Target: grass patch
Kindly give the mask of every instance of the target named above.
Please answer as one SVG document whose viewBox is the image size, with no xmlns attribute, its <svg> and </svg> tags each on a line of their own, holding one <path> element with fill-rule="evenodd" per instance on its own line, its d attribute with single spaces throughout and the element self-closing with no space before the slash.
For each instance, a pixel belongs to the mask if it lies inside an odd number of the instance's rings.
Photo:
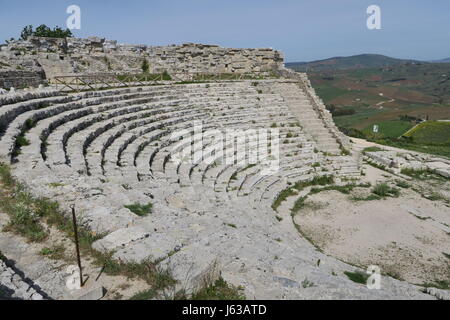
<svg viewBox="0 0 450 320">
<path fill-rule="evenodd" d="M 212 283 L 206 284 L 199 290 L 192 295 L 191 300 L 245 300 L 245 296 L 240 293 L 238 288 L 227 283 L 223 278 L 219 278 L 219 279 Z"/>
<path fill-rule="evenodd" d="M 36 199 L 26 192 L 22 186 L 14 181 L 11 176 L 9 167 L 0 163 L 0 177 L 3 188 L 0 194 L 0 208 L 6 212 L 10 217 L 12 221 L 5 227 L 10 231 L 20 234 L 30 241 L 37 242 L 43 241 L 48 235 L 43 226 L 43 223 L 56 228 L 65 234 L 68 239 L 74 239 L 74 232 L 71 219 L 67 218 L 60 210 L 58 203 L 42 198 Z M 106 235 L 102 234 L 97 234 L 84 227 L 83 221 L 79 221 L 79 226 L 78 230 L 80 250 L 83 255 L 93 258 L 93 263 L 98 266 L 103 268 L 103 272 L 110 275 L 121 275 L 130 278 L 138 278 L 144 280 L 155 290 L 160 290 L 174 285 L 176 281 L 168 270 L 164 270 L 157 265 L 158 261 L 154 262 L 147 260 L 140 263 L 118 261 L 113 258 L 113 252 L 104 253 L 97 251 L 92 248 L 92 244 Z M 53 258 L 63 258 L 63 248 L 56 246 L 49 248 L 45 248 L 41 250 L 41 254 Z"/>
<path fill-rule="evenodd" d="M 375 194 L 370 194 L 370 195 L 365 197 L 355 196 L 352 197 L 351 200 L 356 201 L 374 201 L 383 199 L 379 196 Z"/>
<path fill-rule="evenodd" d="M 49 183 L 48 185 L 52 188 L 56 188 L 65 186 L 64 184 L 60 183 Z"/>
<path fill-rule="evenodd" d="M 283 202 L 289 197 L 297 194 L 293 187 L 283 190 L 274 201 L 272 205 L 272 209 L 276 211 L 281 204 Z"/>
<path fill-rule="evenodd" d="M 418 125 L 412 130 L 405 134 L 406 137 L 412 138 L 415 142 L 423 144 L 427 144 L 431 143 L 436 144 L 446 144 L 450 143 L 450 122 L 428 121 Z"/>
<path fill-rule="evenodd" d="M 366 188 L 370 187 L 370 184 L 356 184 L 352 183 L 354 184 L 350 184 L 339 186 L 328 186 L 321 188 L 312 188 L 311 190 L 311 194 L 316 194 L 325 191 L 337 191 L 347 195 L 351 193 L 356 187 Z"/>
<path fill-rule="evenodd" d="M 9 223 L 2 229 L 7 232 L 12 232 L 23 236 L 28 240 L 32 242 L 43 242 L 48 236 L 47 232 L 39 221 L 41 217 L 33 208 L 33 203 L 31 199 L 28 199 L 27 195 L 20 190 L 16 196 L 12 199 L 2 196 L 0 207 L 3 210 L 9 215 L 10 219 Z"/>
<path fill-rule="evenodd" d="M 145 216 L 149 215 L 152 211 L 153 204 L 149 203 L 145 205 L 144 205 L 136 203 L 135 204 L 123 206 L 128 209 L 135 214 L 142 217 Z"/>
<path fill-rule="evenodd" d="M 315 284 L 307 279 L 306 279 L 304 280 L 303 280 L 301 284 L 302 284 L 302 287 L 306 289 L 307 288 L 314 287 L 315 285 Z"/>
<path fill-rule="evenodd" d="M 405 168 L 401 170 L 401 174 L 403 174 L 418 180 L 437 180 L 446 181 L 446 179 L 434 173 L 433 171 L 429 170 L 419 170 L 413 169 Z"/>
<path fill-rule="evenodd" d="M 16 138 L 15 143 L 13 150 L 11 154 L 11 159 L 14 159 L 13 160 L 21 153 L 21 149 L 22 147 L 30 145 L 30 143 L 25 137 L 26 133 L 36 125 L 36 121 L 31 118 L 30 118 L 25 121 L 20 133 Z"/>
<path fill-rule="evenodd" d="M 377 152 L 384 151 L 383 149 L 375 146 L 371 147 L 369 147 L 364 149 L 363 152 L 363 153 L 372 152 Z"/>
<path fill-rule="evenodd" d="M 11 174 L 9 167 L 3 164 L 0 164 L 0 179 L 3 184 L 6 188 L 11 188 L 13 185 L 14 187 L 14 180 Z"/>
<path fill-rule="evenodd" d="M 432 191 L 434 192 L 432 192 L 428 194 L 422 194 L 422 196 L 426 199 L 433 201 L 445 201 L 447 200 L 442 194 Z"/>
<path fill-rule="evenodd" d="M 64 258 L 65 249 L 64 246 L 60 245 L 56 245 L 54 246 L 49 248 L 47 247 L 43 248 L 39 253 L 41 255 L 49 258 L 53 260 L 63 260 Z"/>
<path fill-rule="evenodd" d="M 428 283 L 423 284 L 422 286 L 428 288 L 434 288 L 444 290 L 450 290 L 450 282 L 446 280 L 435 280 L 434 282 Z"/>
<path fill-rule="evenodd" d="M 352 281 L 356 283 L 366 285 L 367 283 L 368 278 L 369 280 L 370 275 L 367 274 L 360 271 L 353 272 L 349 272 L 347 271 L 343 273 Z"/>
<path fill-rule="evenodd" d="M 396 181 L 396 186 L 401 187 L 399 188 L 407 189 L 411 187 L 411 185 L 405 181 L 403 180 L 396 180 L 395 183 Z"/>
<path fill-rule="evenodd" d="M 113 252 L 103 253 L 95 251 L 91 251 L 95 260 L 95 264 L 103 268 L 103 272 L 109 275 L 115 276 L 120 275 L 130 278 L 139 278 L 145 281 L 156 290 L 160 290 L 175 285 L 176 281 L 168 270 L 164 270 L 158 266 L 158 262 L 148 259 L 141 262 L 126 262 L 113 259 Z"/>
<path fill-rule="evenodd" d="M 151 300 L 157 297 L 158 296 L 158 292 L 152 288 L 153 289 L 148 289 L 140 292 L 131 297 L 130 300 L 138 300 L 142 301 L 147 300 Z"/>
<path fill-rule="evenodd" d="M 325 175 L 323 176 L 318 176 L 314 177 L 311 181 L 303 181 L 295 183 L 295 185 L 284 190 L 280 193 L 274 201 L 272 205 L 272 208 L 275 212 L 281 204 L 283 202 L 289 197 L 295 195 L 300 191 L 307 187 L 312 186 L 322 185 L 323 186 L 334 183 L 334 177 L 330 175 Z"/>
<path fill-rule="evenodd" d="M 296 200 L 292 209 L 291 208 L 292 215 L 295 215 L 300 209 L 304 207 L 307 197 L 300 197 L 300 198 Z"/>
<path fill-rule="evenodd" d="M 400 193 L 398 189 L 390 187 L 387 183 L 379 183 L 372 189 L 372 193 L 379 196 L 383 198 L 388 197 L 398 197 Z"/>
</svg>

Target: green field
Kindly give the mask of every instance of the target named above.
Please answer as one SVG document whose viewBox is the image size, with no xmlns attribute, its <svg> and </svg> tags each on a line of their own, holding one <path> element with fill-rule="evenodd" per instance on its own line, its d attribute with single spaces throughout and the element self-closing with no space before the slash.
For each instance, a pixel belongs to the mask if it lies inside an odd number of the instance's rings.
<svg viewBox="0 0 450 320">
<path fill-rule="evenodd" d="M 397 121 L 393 120 L 394 121 L 389 121 L 377 123 L 379 127 L 379 131 L 377 136 L 383 137 L 387 137 L 396 138 L 400 137 L 413 127 L 413 125 L 410 121 L 406 121 L 398 120 Z M 373 133 L 373 125 L 365 128 L 363 131 L 367 136 Z"/>
<path fill-rule="evenodd" d="M 362 108 L 357 110 L 357 113 L 353 115 L 334 117 L 334 120 L 337 126 L 340 127 L 348 128 L 352 127 L 356 127 L 356 125 L 362 121 L 367 120 L 372 118 L 376 115 L 381 113 L 381 111 L 379 110 L 367 108 Z"/>
<path fill-rule="evenodd" d="M 312 85 L 331 113 L 336 124 L 344 133 L 350 136 L 396 147 L 443 156 L 450 157 L 450 122 L 438 122 L 438 120 L 450 119 L 450 63 L 432 63 L 405 61 L 396 61 L 387 57 L 372 55 L 362 55 L 346 58 L 336 58 L 305 64 L 292 64 L 287 66 L 307 71 Z M 373 133 L 373 125 L 379 125 L 379 133 Z M 415 125 L 422 121 L 427 121 L 412 130 Z"/>
<path fill-rule="evenodd" d="M 427 121 L 417 126 L 412 130 L 405 135 L 406 136 L 412 138 L 414 142 L 425 144 L 450 144 L 450 122 Z"/>
<path fill-rule="evenodd" d="M 349 91 L 344 89 L 335 87 L 322 85 L 323 86 L 318 86 L 316 89 L 316 93 L 320 96 L 322 100 L 326 103 L 340 96 L 347 94 Z"/>
</svg>

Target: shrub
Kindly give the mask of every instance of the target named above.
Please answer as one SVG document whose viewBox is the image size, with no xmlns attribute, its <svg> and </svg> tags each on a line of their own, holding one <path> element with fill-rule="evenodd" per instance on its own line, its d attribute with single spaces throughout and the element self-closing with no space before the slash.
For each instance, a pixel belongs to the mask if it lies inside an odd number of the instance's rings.
<svg viewBox="0 0 450 320">
<path fill-rule="evenodd" d="M 124 207 L 128 209 L 131 211 L 135 214 L 139 216 L 146 216 L 152 212 L 152 207 L 154 206 L 150 203 L 143 205 L 136 203 L 131 205 L 127 205 Z"/>
<path fill-rule="evenodd" d="M 370 276 L 367 274 L 360 271 L 353 272 L 349 272 L 347 271 L 343 273 L 352 281 L 356 283 L 363 284 L 367 284 L 367 281 Z"/>
<path fill-rule="evenodd" d="M 302 287 L 306 289 L 307 288 L 314 287 L 315 285 L 315 284 L 307 279 L 306 279 L 302 281 Z"/>
<path fill-rule="evenodd" d="M 165 70 L 162 74 L 162 79 L 168 81 L 172 80 L 172 78 L 168 72 L 166 71 Z"/>
<path fill-rule="evenodd" d="M 47 238 L 48 234 L 39 222 L 39 216 L 33 212 L 29 206 L 22 202 L 18 202 L 3 200 L 1 208 L 6 211 L 10 217 L 10 221 L 3 230 L 8 231 L 14 232 L 21 235 L 25 237 L 29 240 L 33 242 L 41 242 Z"/>
<path fill-rule="evenodd" d="M 398 187 L 406 189 L 411 187 L 411 185 L 405 181 L 401 180 L 396 180 L 396 184 Z"/>
<path fill-rule="evenodd" d="M 141 66 L 143 73 L 147 74 L 149 71 L 149 65 L 147 60 L 145 58 L 142 63 L 142 66 Z"/>
<path fill-rule="evenodd" d="M 31 143 L 23 136 L 21 135 L 16 138 L 16 147 L 20 147 L 27 146 Z"/>
<path fill-rule="evenodd" d="M 386 183 L 379 183 L 372 189 L 372 193 L 381 197 L 386 197 L 391 196 L 395 197 L 399 196 L 400 191 L 396 188 L 392 188 Z"/>
</svg>

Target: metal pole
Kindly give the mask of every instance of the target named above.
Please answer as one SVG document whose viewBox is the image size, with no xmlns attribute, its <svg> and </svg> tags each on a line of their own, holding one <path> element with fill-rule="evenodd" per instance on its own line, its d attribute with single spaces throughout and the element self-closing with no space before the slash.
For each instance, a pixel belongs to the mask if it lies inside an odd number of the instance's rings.
<svg viewBox="0 0 450 320">
<path fill-rule="evenodd" d="M 83 287 L 83 280 L 82 269 L 80 252 L 79 247 L 78 233 L 76 216 L 75 211 L 75 207 L 73 204 L 71 207 L 72 211 L 73 225 L 74 229 L 74 233 L 76 249 L 77 259 L 80 275 L 80 287 Z"/>
</svg>

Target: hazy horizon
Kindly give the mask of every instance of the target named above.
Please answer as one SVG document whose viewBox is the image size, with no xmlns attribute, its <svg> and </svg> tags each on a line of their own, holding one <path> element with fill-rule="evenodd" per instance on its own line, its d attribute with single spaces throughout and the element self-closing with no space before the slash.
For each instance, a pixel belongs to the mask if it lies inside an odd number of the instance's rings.
<svg viewBox="0 0 450 320">
<path fill-rule="evenodd" d="M 388 56 L 381 54 L 374 53 L 370 52 L 371 53 L 366 53 L 352 54 L 348 56 L 332 56 L 327 58 L 314 60 L 308 61 L 284 61 L 287 63 L 306 63 L 331 59 L 351 57 L 363 55 L 382 55 L 390 58 L 404 60 L 416 60 L 422 62 L 428 62 L 439 61 L 443 60 L 450 59 L 450 57 L 445 57 L 441 59 L 423 60 L 407 57 L 396 57 Z"/>
<path fill-rule="evenodd" d="M 450 1 L 438 0 L 431 2 L 416 0 L 377 1 L 369 0 L 312 1 L 290 0 L 249 0 L 244 2 L 236 0 L 220 1 L 194 0 L 148 1 L 136 0 L 126 2 L 115 0 L 104 3 L 82 0 L 48 0 L 39 2 L 25 1 L 4 2 L 0 14 L 0 43 L 11 38 L 18 38 L 23 27 L 30 24 L 35 27 L 41 24 L 64 27 L 67 18 L 66 7 L 75 4 L 81 8 L 81 30 L 72 30 L 75 37 L 99 36 L 131 44 L 164 45 L 192 42 L 240 48 L 271 47 L 284 52 L 286 62 L 302 62 L 326 59 L 332 57 L 350 56 L 362 54 L 380 54 L 395 58 L 428 61 L 450 58 L 450 20 L 448 16 Z M 369 30 L 366 25 L 368 6 L 374 4 L 380 6 L 382 30 Z"/>
</svg>

